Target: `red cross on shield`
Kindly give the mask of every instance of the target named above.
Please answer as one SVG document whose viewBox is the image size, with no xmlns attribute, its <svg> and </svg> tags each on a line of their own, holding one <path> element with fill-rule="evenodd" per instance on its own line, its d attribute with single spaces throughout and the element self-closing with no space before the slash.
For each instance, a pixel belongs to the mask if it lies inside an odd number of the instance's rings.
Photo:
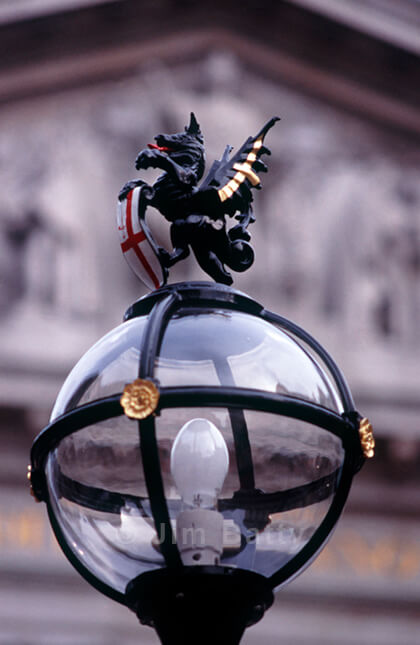
<svg viewBox="0 0 420 645">
<path fill-rule="evenodd" d="M 139 201 L 142 187 L 140 186 L 130 191 L 125 199 L 118 203 L 117 218 L 121 249 L 126 260 L 130 267 L 145 285 L 152 290 L 161 287 L 165 282 L 165 277 L 156 251 L 150 242 L 143 228 L 139 215 Z"/>
</svg>

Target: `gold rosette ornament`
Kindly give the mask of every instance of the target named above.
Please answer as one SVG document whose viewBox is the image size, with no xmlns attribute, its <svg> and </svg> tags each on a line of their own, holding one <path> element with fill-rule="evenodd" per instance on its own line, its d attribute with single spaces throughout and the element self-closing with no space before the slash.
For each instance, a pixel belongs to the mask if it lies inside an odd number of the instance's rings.
<svg viewBox="0 0 420 645">
<path fill-rule="evenodd" d="M 359 430 L 360 441 L 363 453 L 366 458 L 371 458 L 374 456 L 375 442 L 372 426 L 367 418 L 364 418 L 360 421 Z"/>
<path fill-rule="evenodd" d="M 121 404 L 127 417 L 140 420 L 145 419 L 149 416 L 156 410 L 159 400 L 159 391 L 156 385 L 152 381 L 139 378 L 125 386 L 120 401 Z"/>
</svg>

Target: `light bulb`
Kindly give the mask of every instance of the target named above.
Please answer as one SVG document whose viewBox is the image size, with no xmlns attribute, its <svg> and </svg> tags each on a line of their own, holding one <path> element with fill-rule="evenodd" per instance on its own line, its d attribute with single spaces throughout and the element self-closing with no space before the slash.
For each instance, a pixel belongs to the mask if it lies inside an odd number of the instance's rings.
<svg viewBox="0 0 420 645">
<path fill-rule="evenodd" d="M 203 418 L 196 418 L 186 423 L 179 432 L 174 442 L 171 453 L 171 470 L 174 481 L 185 505 L 191 508 L 216 508 L 217 500 L 227 474 L 229 465 L 229 454 L 224 438 L 216 426 L 208 420 Z"/>
<path fill-rule="evenodd" d="M 186 423 L 181 429 L 175 439 L 171 453 L 171 472 L 185 507 L 177 516 L 176 531 L 177 544 L 184 565 L 218 565 L 223 551 L 223 515 L 216 510 L 218 497 L 223 485 L 229 466 L 229 454 L 224 438 L 215 425 L 206 419 L 196 418 Z"/>
</svg>

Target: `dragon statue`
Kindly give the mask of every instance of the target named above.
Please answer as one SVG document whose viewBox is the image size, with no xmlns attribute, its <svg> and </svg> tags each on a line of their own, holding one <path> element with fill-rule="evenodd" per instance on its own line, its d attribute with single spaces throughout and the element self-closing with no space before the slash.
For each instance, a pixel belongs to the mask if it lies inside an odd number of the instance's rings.
<svg viewBox="0 0 420 645">
<path fill-rule="evenodd" d="M 258 172 L 267 172 L 267 167 L 261 159 L 262 154 L 270 154 L 270 150 L 264 145 L 265 136 L 279 118 L 275 117 L 268 121 L 256 136 L 248 138 L 235 155 L 231 156 L 232 148 L 228 144 L 220 160 L 214 162 L 207 175 L 201 183 L 205 168 L 205 150 L 201 130 L 195 116 L 192 112 L 190 122 L 183 132 L 174 134 L 160 134 L 155 137 L 155 143 L 149 145 L 138 154 L 135 165 L 137 169 L 160 168 L 163 172 L 152 186 L 140 179 L 131 180 L 119 191 L 118 226 L 122 251 L 132 269 L 149 288 L 158 288 L 167 282 L 169 268 L 179 261 L 186 258 L 192 250 L 201 268 L 215 281 L 228 285 L 232 284 L 232 277 L 226 267 L 238 272 L 246 271 L 253 264 L 254 256 L 247 227 L 255 220 L 252 210 L 252 189 L 262 187 Z M 170 224 L 170 235 L 173 248 L 171 252 L 157 245 L 146 219 L 147 206 L 155 207 Z M 237 223 L 228 229 L 225 216 L 236 218 Z"/>
</svg>

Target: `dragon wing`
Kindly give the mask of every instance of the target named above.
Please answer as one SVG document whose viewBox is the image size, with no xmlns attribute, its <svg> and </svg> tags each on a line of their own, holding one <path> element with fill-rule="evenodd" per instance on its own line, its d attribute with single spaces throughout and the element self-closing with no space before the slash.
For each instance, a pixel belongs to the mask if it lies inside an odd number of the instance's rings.
<svg viewBox="0 0 420 645">
<path fill-rule="evenodd" d="M 264 140 L 267 133 L 280 118 L 274 117 L 267 122 L 256 136 L 248 138 L 235 155 L 229 158 L 231 147 L 227 146 L 220 161 L 214 162 L 208 174 L 200 186 L 200 191 L 213 187 L 217 188 L 218 197 L 223 212 L 232 215 L 237 211 L 244 213 L 249 211 L 252 200 L 252 188 L 261 189 L 261 182 L 257 172 L 267 172 L 267 167 L 259 158 L 264 154 L 271 154 L 269 149 L 263 145 Z"/>
</svg>

